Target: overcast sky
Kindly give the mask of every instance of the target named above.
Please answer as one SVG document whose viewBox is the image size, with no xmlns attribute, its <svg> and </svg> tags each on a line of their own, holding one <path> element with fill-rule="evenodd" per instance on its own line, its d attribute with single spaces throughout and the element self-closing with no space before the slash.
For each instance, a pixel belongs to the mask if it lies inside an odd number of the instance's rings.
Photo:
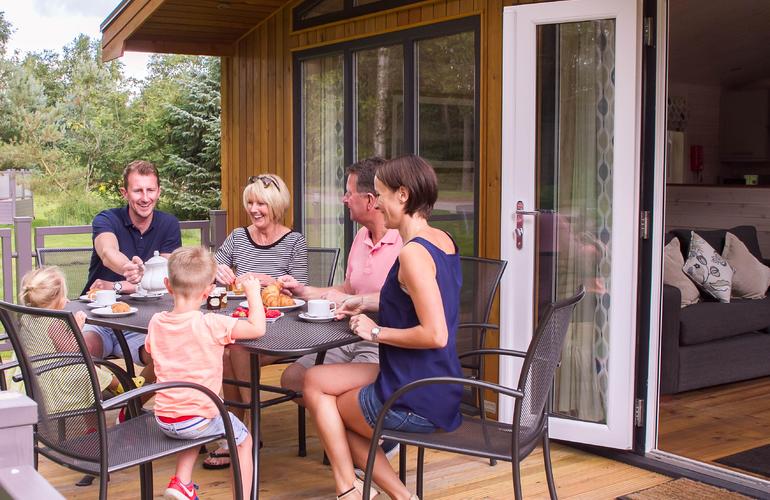
<svg viewBox="0 0 770 500">
<path fill-rule="evenodd" d="M 0 0 L 0 11 L 5 12 L 5 19 L 11 23 L 14 30 L 9 43 L 10 52 L 18 49 L 23 53 L 48 49 L 60 52 L 63 48 L 82 32 L 94 38 L 101 39 L 99 27 L 104 20 L 120 2 L 120 0 Z M 146 74 L 147 54 L 127 52 L 120 60 L 125 66 L 126 75 L 142 79 Z"/>
</svg>

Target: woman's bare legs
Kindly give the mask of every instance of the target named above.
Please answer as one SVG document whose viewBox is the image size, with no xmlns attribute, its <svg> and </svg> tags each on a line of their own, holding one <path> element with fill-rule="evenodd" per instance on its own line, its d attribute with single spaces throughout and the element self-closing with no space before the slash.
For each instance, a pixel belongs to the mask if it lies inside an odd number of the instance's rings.
<svg viewBox="0 0 770 500">
<path fill-rule="evenodd" d="M 367 458 L 372 430 L 364 418 L 358 402 L 358 395 L 360 388 L 373 382 L 380 368 L 375 364 L 356 363 L 315 366 L 308 370 L 305 380 L 304 393 L 305 402 L 314 419 L 319 435 L 331 464 L 338 495 L 349 490 L 355 481 L 354 462 L 360 466 L 365 466 Z M 382 450 L 378 450 L 373 476 L 376 483 L 395 499 L 410 498 L 410 494 L 388 462 Z"/>
</svg>

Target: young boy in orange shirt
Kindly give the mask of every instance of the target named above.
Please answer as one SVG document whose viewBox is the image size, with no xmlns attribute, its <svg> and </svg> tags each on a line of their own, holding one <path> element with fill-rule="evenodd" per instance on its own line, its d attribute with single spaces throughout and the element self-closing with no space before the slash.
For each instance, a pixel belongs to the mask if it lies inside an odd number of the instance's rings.
<svg viewBox="0 0 770 500">
<path fill-rule="evenodd" d="M 246 276 L 241 279 L 250 306 L 247 322 L 221 314 L 200 312 L 200 306 L 212 290 L 217 265 L 208 251 L 200 247 L 182 247 L 172 252 L 168 264 L 168 274 L 165 284 L 174 301 L 173 311 L 155 314 L 149 324 L 145 346 L 155 362 L 155 372 L 158 382 L 177 381 L 195 382 L 218 394 L 222 387 L 224 346 L 238 339 L 253 339 L 263 336 L 267 328 L 260 293 L 260 280 Z M 224 423 L 214 403 L 202 392 L 185 388 L 177 388 L 159 392 L 156 396 L 154 409 L 156 420 L 164 433 L 172 438 L 191 439 L 224 433 Z M 177 460 L 176 475 L 171 480 L 165 492 L 165 499 L 197 500 L 196 487 L 192 481 L 192 472 L 198 453 L 198 447 L 179 453 Z M 244 493 L 250 491 L 253 472 L 251 453 L 252 440 L 246 426 L 230 412 L 241 469 L 241 480 Z"/>
</svg>

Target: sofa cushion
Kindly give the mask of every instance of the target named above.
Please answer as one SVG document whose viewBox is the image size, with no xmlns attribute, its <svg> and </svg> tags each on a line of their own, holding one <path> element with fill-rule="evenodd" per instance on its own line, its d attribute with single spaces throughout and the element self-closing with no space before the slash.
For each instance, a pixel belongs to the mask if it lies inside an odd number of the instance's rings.
<svg viewBox="0 0 770 500">
<path fill-rule="evenodd" d="M 757 299 L 765 298 L 770 282 L 770 268 L 761 262 L 749 252 L 745 245 L 729 231 L 726 235 L 725 246 L 722 255 L 734 269 L 731 295 L 736 298 Z"/>
<path fill-rule="evenodd" d="M 680 306 L 684 307 L 698 302 L 700 297 L 700 293 L 698 289 L 689 277 L 683 272 L 684 260 L 681 253 L 679 239 L 673 238 L 664 248 L 664 258 L 663 283 L 678 288 L 681 296 L 681 302 Z"/>
<path fill-rule="evenodd" d="M 687 259 L 685 260 L 683 270 L 694 282 L 700 288 L 721 302 L 730 302 L 731 287 L 733 270 L 724 258 L 716 250 L 697 234 L 693 230 Z"/>
<path fill-rule="evenodd" d="M 751 254 L 761 260 L 762 256 L 757 236 L 756 227 L 749 225 L 743 225 L 734 227 L 728 230 L 723 229 L 713 230 L 698 230 L 697 234 L 705 240 L 718 252 L 722 252 L 725 242 L 725 237 L 727 230 L 736 236 L 744 243 Z M 680 239 L 683 255 L 686 259 L 689 250 L 691 238 L 692 229 L 675 229 L 670 232 Z"/>
<path fill-rule="evenodd" d="M 680 311 L 680 345 L 693 345 L 711 341 L 717 339 L 726 338 L 753 331 L 763 330 L 770 326 L 770 296 L 759 300 L 735 299 L 730 303 L 703 302 L 688 306 Z"/>
</svg>

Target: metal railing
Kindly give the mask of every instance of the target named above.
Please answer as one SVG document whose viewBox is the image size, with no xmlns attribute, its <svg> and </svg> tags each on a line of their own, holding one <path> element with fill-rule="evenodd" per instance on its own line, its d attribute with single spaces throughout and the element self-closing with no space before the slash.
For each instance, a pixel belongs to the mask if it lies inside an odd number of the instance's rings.
<svg viewBox="0 0 770 500">
<path fill-rule="evenodd" d="M 14 276 L 17 277 L 17 292 L 21 277 L 33 268 L 37 248 L 46 248 L 45 241 L 46 236 L 56 235 L 91 234 L 93 228 L 89 225 L 69 226 L 51 226 L 34 228 L 34 249 L 32 245 L 33 238 L 32 217 L 14 217 L 14 228 L 0 228 L 0 246 L 2 254 L 3 297 L 5 301 L 14 302 Z M 180 221 L 180 230 L 200 230 L 201 245 L 213 250 L 219 247 L 227 236 L 226 210 L 210 210 L 208 220 L 186 221 Z M 15 243 L 15 252 L 11 249 L 11 237 Z"/>
</svg>

